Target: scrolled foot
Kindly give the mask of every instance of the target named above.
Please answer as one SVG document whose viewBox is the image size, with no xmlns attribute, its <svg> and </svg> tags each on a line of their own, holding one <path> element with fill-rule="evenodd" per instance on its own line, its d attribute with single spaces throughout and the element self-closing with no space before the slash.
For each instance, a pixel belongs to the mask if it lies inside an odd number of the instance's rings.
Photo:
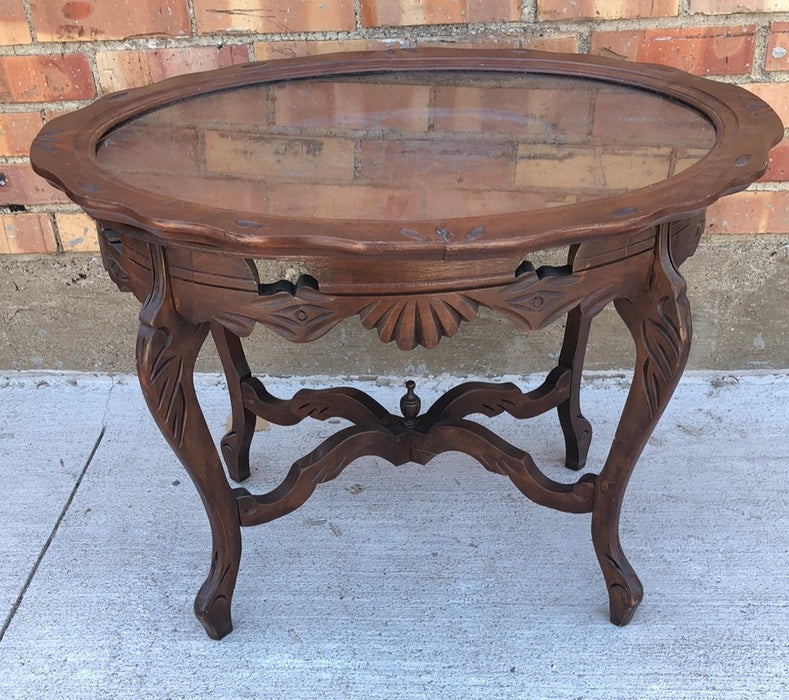
<svg viewBox="0 0 789 700">
<path fill-rule="evenodd" d="M 210 638 L 217 640 L 221 639 L 233 630 L 230 608 L 230 601 L 225 597 L 220 595 L 215 597 L 207 604 L 203 603 L 201 599 L 201 594 L 198 594 L 194 606 L 195 615 L 202 625 Z"/>
<path fill-rule="evenodd" d="M 632 618 L 643 597 L 643 585 L 623 555 L 619 562 L 609 555 L 605 555 L 601 563 L 602 571 L 606 581 L 609 598 L 609 608 L 610 620 L 615 626 L 626 626 Z"/>
<path fill-rule="evenodd" d="M 566 468 L 577 471 L 585 466 L 592 438 L 592 427 L 589 421 L 579 414 L 573 416 L 568 412 L 564 413 L 560 406 L 559 415 L 565 438 L 566 452 L 565 464 Z"/>
<path fill-rule="evenodd" d="M 250 476 L 249 453 L 254 427 L 254 416 L 252 416 L 252 429 L 246 428 L 240 433 L 233 431 L 228 432 L 222 439 L 220 444 L 223 457 L 227 466 L 229 475 L 235 482 L 239 483 L 245 480 Z"/>
<path fill-rule="evenodd" d="M 232 597 L 238 568 L 238 558 L 227 559 L 222 566 L 219 560 L 223 558 L 217 551 L 214 556 L 210 573 L 200 589 L 195 599 L 194 606 L 195 615 L 204 627 L 209 637 L 219 640 L 232 631 L 231 608 Z"/>
<path fill-rule="evenodd" d="M 610 620 L 614 625 L 621 626 L 627 625 L 631 620 L 635 612 L 641 601 L 641 592 L 636 596 L 632 591 L 628 591 L 622 586 L 618 584 L 614 584 L 609 587 L 609 604 Z"/>
</svg>

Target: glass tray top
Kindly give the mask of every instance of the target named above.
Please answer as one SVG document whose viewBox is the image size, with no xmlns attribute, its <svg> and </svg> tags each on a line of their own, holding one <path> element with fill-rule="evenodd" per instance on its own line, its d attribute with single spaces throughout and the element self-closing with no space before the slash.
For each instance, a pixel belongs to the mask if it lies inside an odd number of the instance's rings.
<svg viewBox="0 0 789 700">
<path fill-rule="evenodd" d="M 723 195 L 743 189 L 765 172 L 769 149 L 783 137 L 783 124 L 765 102 L 738 86 L 704 79 L 671 68 L 593 56 L 530 51 L 433 48 L 337 54 L 241 64 L 115 93 L 47 123 L 31 145 L 32 167 L 101 223 L 132 226 L 138 234 L 171 245 L 219 249 L 233 254 L 262 257 L 383 256 L 406 261 L 520 257 L 530 250 L 639 231 L 663 221 L 695 215 Z"/>
<path fill-rule="evenodd" d="M 198 204 L 209 202 L 252 218 L 259 215 L 369 221 L 428 220 L 521 212 L 598 199 L 645 187 L 682 172 L 708 154 L 715 143 L 716 129 L 706 116 L 690 106 L 651 91 L 592 79 L 521 73 L 397 71 L 358 76 L 304 79 L 244 86 L 189 98 L 133 118 L 109 132 L 99 143 L 96 156 L 99 164 L 125 183 L 139 189 Z"/>
</svg>

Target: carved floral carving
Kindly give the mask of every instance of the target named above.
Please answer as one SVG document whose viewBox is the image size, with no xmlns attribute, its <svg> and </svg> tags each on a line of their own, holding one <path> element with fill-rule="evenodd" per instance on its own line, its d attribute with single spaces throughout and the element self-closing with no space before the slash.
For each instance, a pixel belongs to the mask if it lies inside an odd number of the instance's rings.
<svg viewBox="0 0 789 700">
<path fill-rule="evenodd" d="M 153 288 L 141 311 L 137 342 L 137 359 L 138 375 L 149 407 L 166 436 L 176 447 L 183 444 L 185 427 L 188 419 L 189 402 L 186 395 L 185 384 L 187 371 L 185 360 L 187 348 L 200 346 L 207 331 L 205 324 L 197 326 L 192 325 L 179 316 L 173 307 L 169 289 L 167 272 L 163 249 L 158 246 L 151 246 L 152 267 L 155 271 Z"/>
<path fill-rule="evenodd" d="M 138 336 L 138 370 L 153 390 L 153 404 L 152 409 L 166 426 L 172 439 L 178 444 L 182 444 L 187 413 L 187 406 L 182 386 L 183 363 L 179 353 L 172 350 L 172 338 L 163 328 L 145 328 Z"/>
<path fill-rule="evenodd" d="M 631 299 L 617 299 L 615 303 L 616 309 L 627 325 L 634 339 L 637 353 L 636 370 L 633 386 L 641 386 L 644 404 L 649 420 L 656 420 L 662 412 L 677 383 L 688 357 L 691 337 L 691 317 L 685 282 L 676 269 L 670 256 L 670 228 L 667 223 L 659 227 L 655 253 L 648 288 L 642 289 Z"/>
<path fill-rule="evenodd" d="M 641 325 L 641 335 L 646 356 L 641 368 L 643 385 L 650 418 L 665 404 L 664 386 L 673 379 L 680 366 L 683 344 L 683 340 L 679 329 L 680 321 L 677 315 L 677 306 L 673 299 L 664 296 L 657 304 L 656 313 L 644 319 Z"/>
</svg>

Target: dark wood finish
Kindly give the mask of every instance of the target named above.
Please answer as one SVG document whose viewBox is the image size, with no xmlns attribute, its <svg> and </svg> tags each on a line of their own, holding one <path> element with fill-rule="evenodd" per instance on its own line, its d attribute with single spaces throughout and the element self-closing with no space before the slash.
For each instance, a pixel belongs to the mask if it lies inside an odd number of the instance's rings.
<svg viewBox="0 0 789 700">
<path fill-rule="evenodd" d="M 619 513 L 629 477 L 686 364 L 691 336 L 690 311 L 678 267 L 693 253 L 703 231 L 705 207 L 721 195 L 744 188 L 765 170 L 769 148 L 782 137 L 781 123 L 765 103 L 735 86 L 712 82 L 667 68 L 593 58 L 520 51 L 468 51 L 444 49 L 336 55 L 237 66 L 112 95 L 47 124 L 32 146 L 33 167 L 99 221 L 102 253 L 107 270 L 120 289 L 132 292 L 142 303 L 137 351 L 140 385 L 157 425 L 190 474 L 203 501 L 211 527 L 213 548 L 209 573 L 195 600 L 195 611 L 211 637 L 220 638 L 232 629 L 230 609 L 241 552 L 241 528 L 269 521 L 300 507 L 320 483 L 334 479 L 354 459 L 374 454 L 396 465 L 411 462 L 425 464 L 444 451 L 458 450 L 475 458 L 487 471 L 507 476 L 524 495 L 539 504 L 571 513 L 592 512 L 592 539 L 609 593 L 611 622 L 626 625 L 642 598 L 642 587 L 619 542 Z M 108 134 L 181 99 L 254 85 L 275 86 L 289 79 L 366 79 L 391 72 L 420 73 L 424 82 L 439 73 L 531 74 L 638 87 L 707 116 L 715 139 L 689 168 L 644 187 L 580 198 L 568 204 L 456 217 L 354 219 L 350 217 L 281 216 L 220 208 L 222 204 L 173 198 L 105 168 L 96 154 Z M 467 382 L 450 390 L 423 412 L 415 383 L 408 380 L 397 415 L 353 387 L 300 391 L 286 400 L 272 395 L 252 373 L 240 341 L 260 322 L 291 342 L 309 343 L 350 317 L 402 349 L 431 348 L 475 318 L 481 306 L 493 310 L 518 329 L 535 330 L 567 317 L 559 360 L 542 385 L 526 393 L 512 383 Z M 585 464 L 593 429 L 581 412 L 580 386 L 591 318 L 613 301 L 635 344 L 635 374 L 610 452 L 598 475 L 586 473 L 569 485 L 546 478 L 529 455 L 469 418 L 474 414 L 525 419 L 556 408 L 566 442 L 566 467 L 579 471 Z M 281 484 L 265 495 L 229 485 L 191 383 L 195 359 L 210 329 L 226 374 L 233 422 L 220 444 L 230 478 L 240 483 L 250 476 L 249 452 L 257 416 L 282 426 L 339 417 L 352 423 L 294 462 Z M 294 283 L 260 281 L 254 259 L 279 256 L 304 260 L 310 273 Z M 537 265 L 540 249 L 568 245 L 567 265 Z M 356 168 L 364 143 L 356 140 L 352 157 Z M 267 132 L 254 143 L 280 138 Z"/>
<path fill-rule="evenodd" d="M 243 394 L 243 382 L 251 378 L 252 373 L 244 355 L 240 340 L 237 335 L 218 323 L 212 321 L 211 330 L 213 339 L 225 371 L 231 403 L 232 427 L 221 441 L 221 450 L 231 478 L 237 482 L 243 481 L 250 476 L 249 454 L 257 417 L 245 405 Z"/>
<path fill-rule="evenodd" d="M 195 600 L 195 613 L 211 637 L 218 639 L 231 631 L 230 608 L 241 555 L 241 541 L 238 512 L 194 390 L 193 381 L 194 362 L 208 332 L 208 323 L 193 324 L 184 319 L 175 309 L 164 250 L 153 243 L 149 246 L 153 279 L 150 292 L 140 313 L 140 325 L 137 344 L 137 365 L 140 384 L 150 410 L 161 432 L 186 468 L 202 499 L 211 527 L 213 547 L 209 574 Z"/>
<path fill-rule="evenodd" d="M 457 261 L 489 259 L 493 255 L 518 259 L 530 251 L 574 242 L 580 237 L 597 237 L 646 229 L 658 219 L 701 210 L 720 196 L 746 187 L 765 170 L 769 148 L 781 138 L 781 123 L 764 101 L 734 85 L 706 80 L 663 66 L 638 64 L 598 57 L 515 50 L 481 51 L 429 49 L 353 53 L 236 65 L 205 74 L 185 75 L 138 89 L 115 93 L 46 125 L 32 146 L 31 157 L 35 169 L 97 219 L 130 223 L 167 245 L 199 245 L 252 257 L 292 256 L 296 250 L 335 257 L 370 254 L 393 259 Z M 705 114 L 716 127 L 715 148 L 698 164 L 649 188 L 648 194 L 638 190 L 574 205 L 524 212 L 439 220 L 361 221 L 339 217 L 316 219 L 259 216 L 245 219 L 247 213 L 225 211 L 208 203 L 179 202 L 152 190 L 135 189 L 130 199 L 129 186 L 98 165 L 96 149 L 102 138 L 119 124 L 154 109 L 194 96 L 246 85 L 339 74 L 352 75 L 404 71 L 495 71 L 583 77 L 615 84 L 639 86 L 685 103 Z"/>
<path fill-rule="evenodd" d="M 584 468 L 592 436 L 592 426 L 582 415 L 580 405 L 580 385 L 587 342 L 591 324 L 591 318 L 583 314 L 578 306 L 568 311 L 564 339 L 559 359 L 559 366 L 568 368 L 570 373 L 570 391 L 567 400 L 560 404 L 557 409 L 566 447 L 566 467 L 576 470 Z"/>
<path fill-rule="evenodd" d="M 619 297 L 615 302 L 616 309 L 632 334 L 636 351 L 635 371 L 630 389 L 608 458 L 595 483 L 595 506 L 592 517 L 592 539 L 609 591 L 611 622 L 620 625 L 627 624 L 642 598 L 643 590 L 638 578 L 624 555 L 619 540 L 619 514 L 624 493 L 634 466 L 657 422 L 671 397 L 687 361 L 691 337 L 691 319 L 684 281 L 672 262 L 669 250 L 669 224 L 658 226 L 657 243 L 649 277 L 645 284 L 628 297 Z"/>
</svg>

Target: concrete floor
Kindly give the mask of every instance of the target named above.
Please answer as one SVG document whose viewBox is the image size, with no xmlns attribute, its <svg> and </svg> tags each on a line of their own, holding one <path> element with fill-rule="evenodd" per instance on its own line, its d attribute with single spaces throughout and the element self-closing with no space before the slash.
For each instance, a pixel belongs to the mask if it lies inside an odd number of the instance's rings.
<svg viewBox="0 0 789 700">
<path fill-rule="evenodd" d="M 389 465 L 373 457 L 353 463 L 336 481 L 320 486 L 308 504 L 285 518 L 244 532 L 244 555 L 234 603 L 235 632 L 218 643 L 207 638 L 191 613 L 192 599 L 208 568 L 208 527 L 196 492 L 151 422 L 133 377 L 21 373 L 0 375 L 0 697 L 15 698 L 789 698 L 789 374 L 687 374 L 634 473 L 623 510 L 622 542 L 647 591 L 631 625 L 620 629 L 608 624 L 605 590 L 589 539 L 589 516 L 562 514 L 532 505 L 505 479 L 488 473 L 461 454 L 445 454 L 426 467 Z M 252 485 L 261 492 L 282 476 L 287 465 L 338 426 L 307 421 L 296 428 L 276 428 L 257 434 Z M 589 465 L 601 465 L 626 391 L 625 375 L 609 374 L 588 379 L 582 404 L 596 430 Z M 519 426 L 506 418 L 493 421 L 505 437 L 528 449 L 553 478 L 575 479 L 561 467 L 560 434 L 551 413 Z M 223 433 L 228 411 L 221 380 L 202 374 L 198 388 L 217 438 Z M 357 384 L 393 409 L 402 392 L 399 379 Z M 421 379 L 418 388 L 425 404 L 452 383 L 447 378 Z M 273 392 L 287 397 L 301 384 L 280 378 L 269 383 Z M 347 382 L 325 377 L 309 385 Z"/>
</svg>

